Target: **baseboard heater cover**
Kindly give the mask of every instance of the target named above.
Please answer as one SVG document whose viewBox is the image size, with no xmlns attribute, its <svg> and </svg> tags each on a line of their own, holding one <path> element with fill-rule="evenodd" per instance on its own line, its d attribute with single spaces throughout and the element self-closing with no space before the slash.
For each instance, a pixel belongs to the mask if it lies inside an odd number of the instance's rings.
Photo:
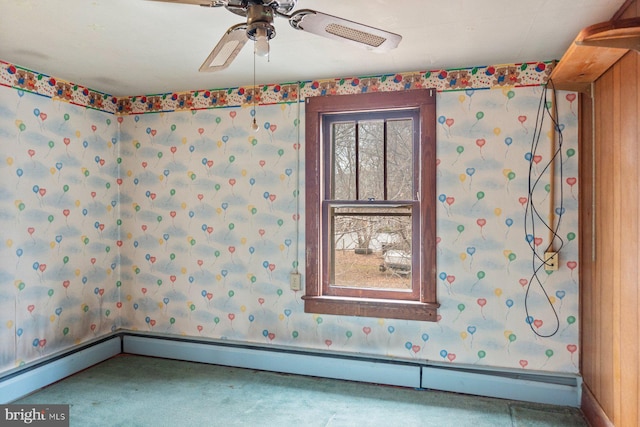
<svg viewBox="0 0 640 427">
<path fill-rule="evenodd" d="M 580 407 L 581 395 L 581 382 L 579 377 L 558 376 L 512 373 L 493 373 L 489 371 L 478 371 L 452 368 L 424 366 L 422 370 L 421 388 L 499 398 L 574 407 Z"/>
<path fill-rule="evenodd" d="M 563 406 L 580 407 L 582 386 L 581 377 L 572 375 L 549 375 L 516 371 L 492 370 L 488 368 L 469 369 L 458 367 L 336 353 L 315 352 L 311 350 L 282 348 L 247 344 L 142 334 L 137 332 L 120 332 L 53 357 L 0 378 L 0 404 L 6 404 L 75 373 L 122 353 L 133 354 L 259 370 L 405 387 L 429 389 Z"/>
<path fill-rule="evenodd" d="M 121 353 L 121 336 L 113 335 L 65 352 L 49 359 L 17 371 L 13 374 L 0 378 L 0 404 L 7 404 L 33 392 L 82 370 L 108 359 Z"/>
<path fill-rule="evenodd" d="M 185 339 L 138 335 L 123 335 L 123 352 L 134 354 L 277 372 L 389 385 L 428 389 L 564 406 L 579 407 L 581 398 L 581 378 L 577 376 L 495 371 L 488 369 L 470 369 L 388 360 L 308 351 L 286 350 L 275 348 L 229 344 L 222 342 L 203 342 Z"/>
<path fill-rule="evenodd" d="M 416 388 L 420 388 L 420 366 L 402 363 L 393 363 L 371 359 L 342 357 L 338 359 L 319 353 L 276 351 L 265 348 L 223 345 L 213 343 L 124 335 L 123 340 L 123 352 L 133 354 L 150 356 L 260 370 L 337 379 Z"/>
</svg>

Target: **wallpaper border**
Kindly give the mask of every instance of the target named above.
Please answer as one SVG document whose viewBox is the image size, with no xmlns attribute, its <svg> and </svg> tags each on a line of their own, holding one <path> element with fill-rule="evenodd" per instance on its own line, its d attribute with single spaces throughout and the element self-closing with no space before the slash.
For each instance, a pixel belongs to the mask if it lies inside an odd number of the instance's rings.
<svg viewBox="0 0 640 427">
<path fill-rule="evenodd" d="M 227 88 L 196 90 L 184 92 L 172 92 L 161 94 L 127 96 L 119 98 L 67 81 L 0 60 L 0 85 L 17 89 L 19 94 L 29 92 L 64 102 L 113 114 L 125 115 L 180 111 L 191 111 L 231 107 L 285 104 L 313 96 L 325 96 L 384 91 L 395 91 L 425 88 L 433 88 L 440 92 L 501 89 L 508 94 L 510 88 L 545 85 L 555 65 L 556 61 L 541 61 L 412 72 L 283 83 Z"/>
<path fill-rule="evenodd" d="M 46 74 L 33 71 L 23 67 L 0 60 L 0 85 L 13 88 L 18 90 L 18 95 L 21 97 L 27 92 L 79 106 L 97 110 L 109 113 L 115 113 L 117 108 L 117 99 L 110 95 L 55 77 Z"/>
</svg>

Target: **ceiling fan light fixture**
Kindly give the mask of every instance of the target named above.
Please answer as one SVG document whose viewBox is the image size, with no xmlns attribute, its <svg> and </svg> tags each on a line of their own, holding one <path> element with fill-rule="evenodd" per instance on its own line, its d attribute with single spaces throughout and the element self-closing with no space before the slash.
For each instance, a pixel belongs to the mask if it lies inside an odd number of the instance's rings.
<svg viewBox="0 0 640 427">
<path fill-rule="evenodd" d="M 276 36 L 275 27 L 272 25 L 274 17 L 274 11 L 270 6 L 266 6 L 262 4 L 251 4 L 247 11 L 247 27 L 246 34 L 248 38 L 255 41 L 254 52 L 257 56 L 265 57 L 269 55 L 269 40 Z"/>
<path fill-rule="evenodd" d="M 269 46 L 269 39 L 266 28 L 257 28 L 255 35 L 255 46 L 254 53 L 259 56 L 264 57 L 268 56 L 270 47 Z"/>
</svg>

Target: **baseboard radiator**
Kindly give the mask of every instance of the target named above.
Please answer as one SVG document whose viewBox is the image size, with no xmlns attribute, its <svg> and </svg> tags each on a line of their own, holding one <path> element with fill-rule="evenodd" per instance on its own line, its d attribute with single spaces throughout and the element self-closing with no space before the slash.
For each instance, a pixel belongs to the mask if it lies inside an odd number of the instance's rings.
<svg viewBox="0 0 640 427">
<path fill-rule="evenodd" d="M 74 373 L 121 353 L 149 356 L 259 370 L 422 389 L 429 389 L 565 406 L 580 407 L 582 379 L 578 376 L 564 375 L 529 374 L 521 372 L 441 365 L 337 353 L 306 351 L 301 349 L 254 345 L 216 340 L 202 340 L 171 336 L 155 335 L 133 332 L 120 332 L 91 344 L 0 378 L 0 404 L 10 402 Z"/>
<path fill-rule="evenodd" d="M 83 345 L 66 352 L 53 355 L 36 363 L 9 372 L 0 377 L 0 404 L 6 404 L 62 379 L 121 353 L 122 349 L 122 338 L 118 335 L 112 335 Z"/>
</svg>

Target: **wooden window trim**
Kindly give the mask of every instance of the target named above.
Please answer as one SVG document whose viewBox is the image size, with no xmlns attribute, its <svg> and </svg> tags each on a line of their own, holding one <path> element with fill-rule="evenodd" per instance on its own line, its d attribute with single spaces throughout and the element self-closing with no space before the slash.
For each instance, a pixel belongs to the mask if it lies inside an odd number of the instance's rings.
<svg viewBox="0 0 640 427">
<path fill-rule="evenodd" d="M 305 132 L 306 150 L 305 154 L 306 188 L 306 282 L 304 299 L 306 312 L 313 313 L 429 321 L 436 321 L 438 304 L 436 297 L 437 282 L 436 277 L 436 215 L 435 211 L 436 189 L 436 124 L 435 95 L 433 90 L 418 90 L 315 97 L 306 99 L 305 111 L 306 119 Z M 322 118 L 324 114 L 383 110 L 406 109 L 419 109 L 420 125 L 420 168 L 425 168 L 421 172 L 420 193 L 420 212 L 421 232 L 424 238 L 419 240 L 419 250 L 422 261 L 419 299 L 412 301 L 391 299 L 332 296 L 323 295 L 321 245 L 323 237 L 321 184 L 324 177 L 322 153 L 320 149 Z"/>
</svg>

